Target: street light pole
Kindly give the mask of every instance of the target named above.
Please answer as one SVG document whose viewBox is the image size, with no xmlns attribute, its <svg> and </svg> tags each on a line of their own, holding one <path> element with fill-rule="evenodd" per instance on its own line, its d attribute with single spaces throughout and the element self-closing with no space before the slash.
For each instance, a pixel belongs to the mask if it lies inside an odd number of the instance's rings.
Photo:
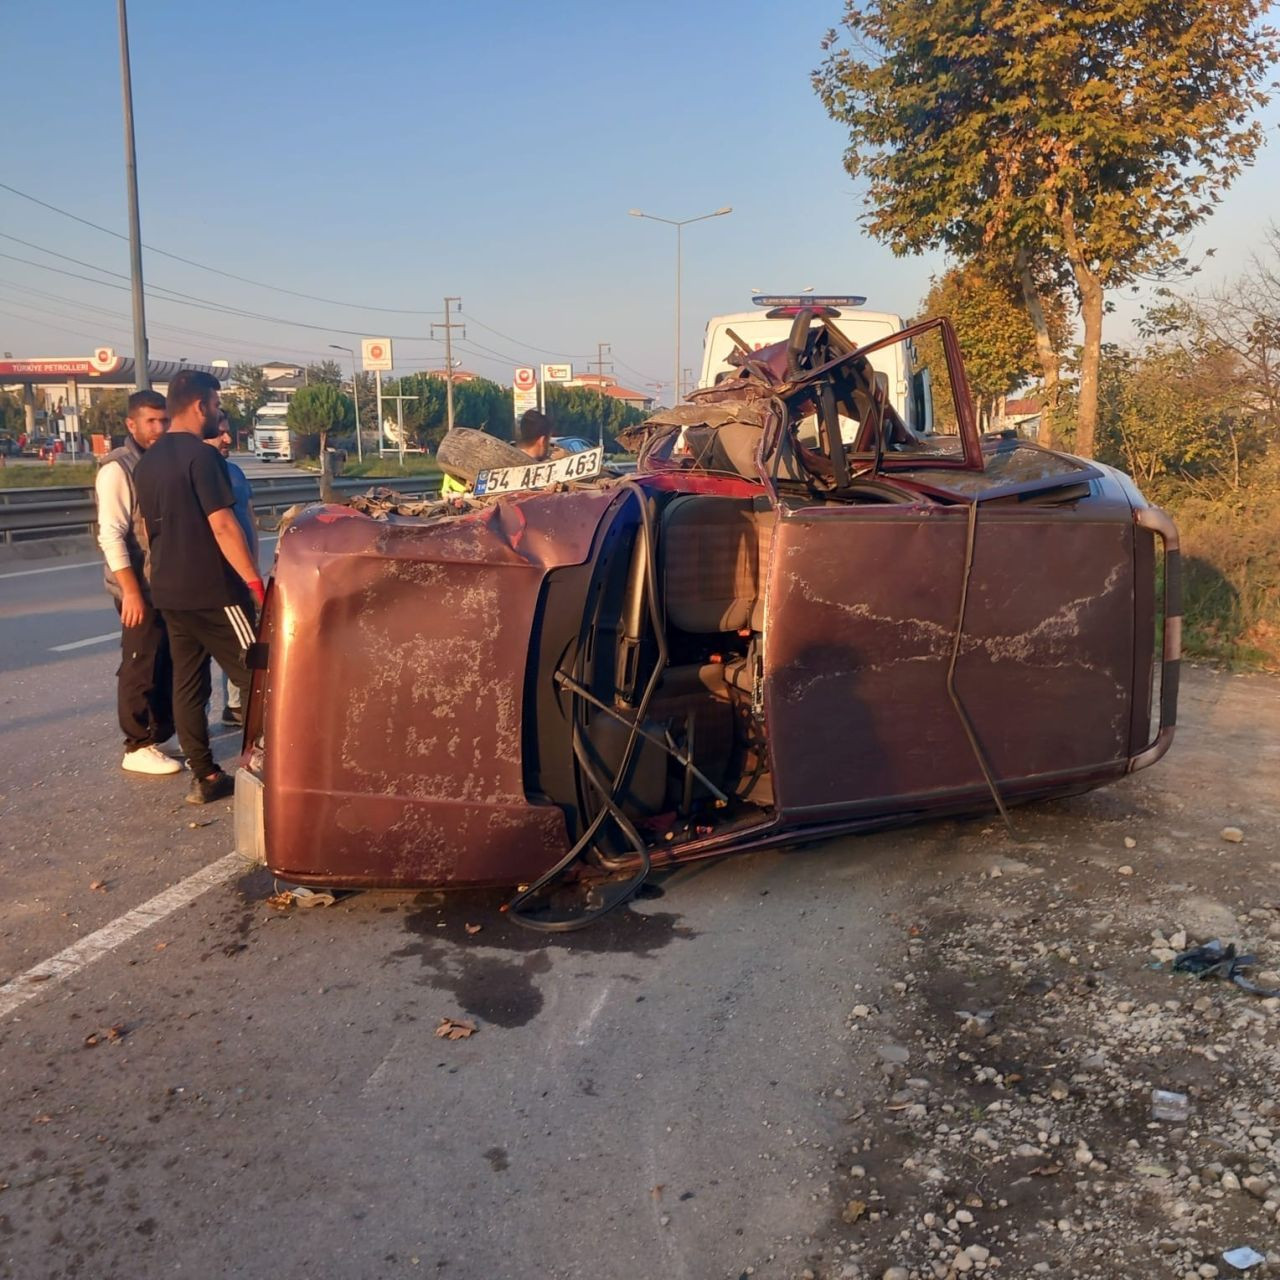
<svg viewBox="0 0 1280 1280">
<path fill-rule="evenodd" d="M 682 229 L 685 225 L 729 214 L 733 211 L 729 205 L 707 214 L 681 220 L 674 220 L 646 213 L 637 209 L 629 210 L 630 216 L 661 222 L 676 227 L 675 323 L 675 343 L 673 393 L 674 404 L 681 400 L 681 330 L 682 312 L 681 297 L 682 275 Z"/>
<path fill-rule="evenodd" d="M 120 49 L 129 219 L 135 371 L 135 385 L 138 390 L 150 390 L 148 345 L 146 335 L 136 157 L 126 5 L 126 0 L 117 0 Z"/>
<path fill-rule="evenodd" d="M 353 371 L 353 396 L 355 408 L 355 419 L 357 452 L 358 462 L 363 460 L 361 436 L 361 429 L 358 394 L 358 376 L 354 349 L 336 344 L 329 344 L 330 348 L 346 352 L 351 355 Z"/>
</svg>

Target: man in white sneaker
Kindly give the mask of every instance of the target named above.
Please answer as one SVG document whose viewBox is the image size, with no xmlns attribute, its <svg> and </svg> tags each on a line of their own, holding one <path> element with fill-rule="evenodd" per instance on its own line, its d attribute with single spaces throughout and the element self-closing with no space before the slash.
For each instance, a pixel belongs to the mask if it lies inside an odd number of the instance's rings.
<svg viewBox="0 0 1280 1280">
<path fill-rule="evenodd" d="M 227 798 L 234 792 L 233 778 L 218 767 L 211 753 L 205 708 L 211 693 L 210 658 L 216 660 L 245 694 L 250 686 L 245 652 L 254 639 L 246 609 L 263 604 L 264 584 L 233 511 L 235 499 L 224 460 L 203 441 L 218 423 L 220 382 L 209 373 L 184 368 L 169 383 L 167 403 L 171 427 L 139 461 L 134 478 L 150 547 L 152 596 L 168 627 L 174 670 L 174 711 L 179 740 L 194 778 L 186 802 L 201 805 Z"/>
<path fill-rule="evenodd" d="M 118 718 L 126 741 L 122 767 L 133 774 L 170 775 L 181 771 L 180 763 L 163 752 L 158 746 L 173 735 L 172 670 L 167 631 L 163 619 L 152 605 L 149 591 L 147 541 L 133 480 L 134 467 L 145 451 L 168 429 L 169 421 L 164 398 L 153 391 L 138 391 L 128 398 L 125 444 L 104 456 L 95 480 L 99 532 L 98 541 L 105 559 L 104 583 L 121 619 L 121 662 L 117 672 Z"/>
</svg>

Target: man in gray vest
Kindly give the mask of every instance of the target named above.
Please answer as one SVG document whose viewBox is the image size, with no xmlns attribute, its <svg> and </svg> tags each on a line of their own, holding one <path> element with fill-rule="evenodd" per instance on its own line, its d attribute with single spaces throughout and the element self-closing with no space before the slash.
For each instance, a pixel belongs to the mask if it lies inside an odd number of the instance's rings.
<svg viewBox="0 0 1280 1280">
<path fill-rule="evenodd" d="M 174 732 L 172 701 L 172 669 L 166 625 L 150 600 L 148 543 L 132 475 L 139 458 L 170 426 L 164 397 L 151 390 L 134 392 L 128 400 L 126 442 L 103 457 L 95 482 L 100 547 L 105 559 L 104 582 L 121 618 L 121 663 L 117 673 L 118 716 L 126 743 L 122 766 L 128 772 L 166 776 L 180 771 L 182 766 L 159 748 Z"/>
</svg>

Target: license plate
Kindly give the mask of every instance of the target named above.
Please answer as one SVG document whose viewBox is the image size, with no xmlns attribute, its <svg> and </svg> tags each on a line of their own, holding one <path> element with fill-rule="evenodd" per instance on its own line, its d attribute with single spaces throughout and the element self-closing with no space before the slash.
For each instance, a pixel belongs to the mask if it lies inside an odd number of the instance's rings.
<svg viewBox="0 0 1280 1280">
<path fill-rule="evenodd" d="M 593 478 L 599 475 L 603 468 L 603 448 L 598 446 L 556 460 L 513 467 L 489 469 L 478 473 L 473 491 L 476 496 L 481 496 L 538 489 L 560 483 Z"/>
</svg>

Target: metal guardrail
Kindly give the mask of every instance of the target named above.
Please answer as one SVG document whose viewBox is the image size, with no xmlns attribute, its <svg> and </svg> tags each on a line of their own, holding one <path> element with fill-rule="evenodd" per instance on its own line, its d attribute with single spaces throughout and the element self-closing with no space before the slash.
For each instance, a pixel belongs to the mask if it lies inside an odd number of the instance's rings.
<svg viewBox="0 0 1280 1280">
<path fill-rule="evenodd" d="M 0 489 L 0 542 L 8 543 L 95 532 L 96 512 L 92 486 Z M 250 480 L 256 514 L 275 515 L 298 503 L 319 500 L 319 476 L 299 474 L 283 477 L 264 477 Z M 333 481 L 334 491 L 340 494 L 360 493 L 376 487 L 388 488 L 407 496 L 432 495 L 439 491 L 439 476 L 431 476 L 338 478 Z"/>
</svg>

